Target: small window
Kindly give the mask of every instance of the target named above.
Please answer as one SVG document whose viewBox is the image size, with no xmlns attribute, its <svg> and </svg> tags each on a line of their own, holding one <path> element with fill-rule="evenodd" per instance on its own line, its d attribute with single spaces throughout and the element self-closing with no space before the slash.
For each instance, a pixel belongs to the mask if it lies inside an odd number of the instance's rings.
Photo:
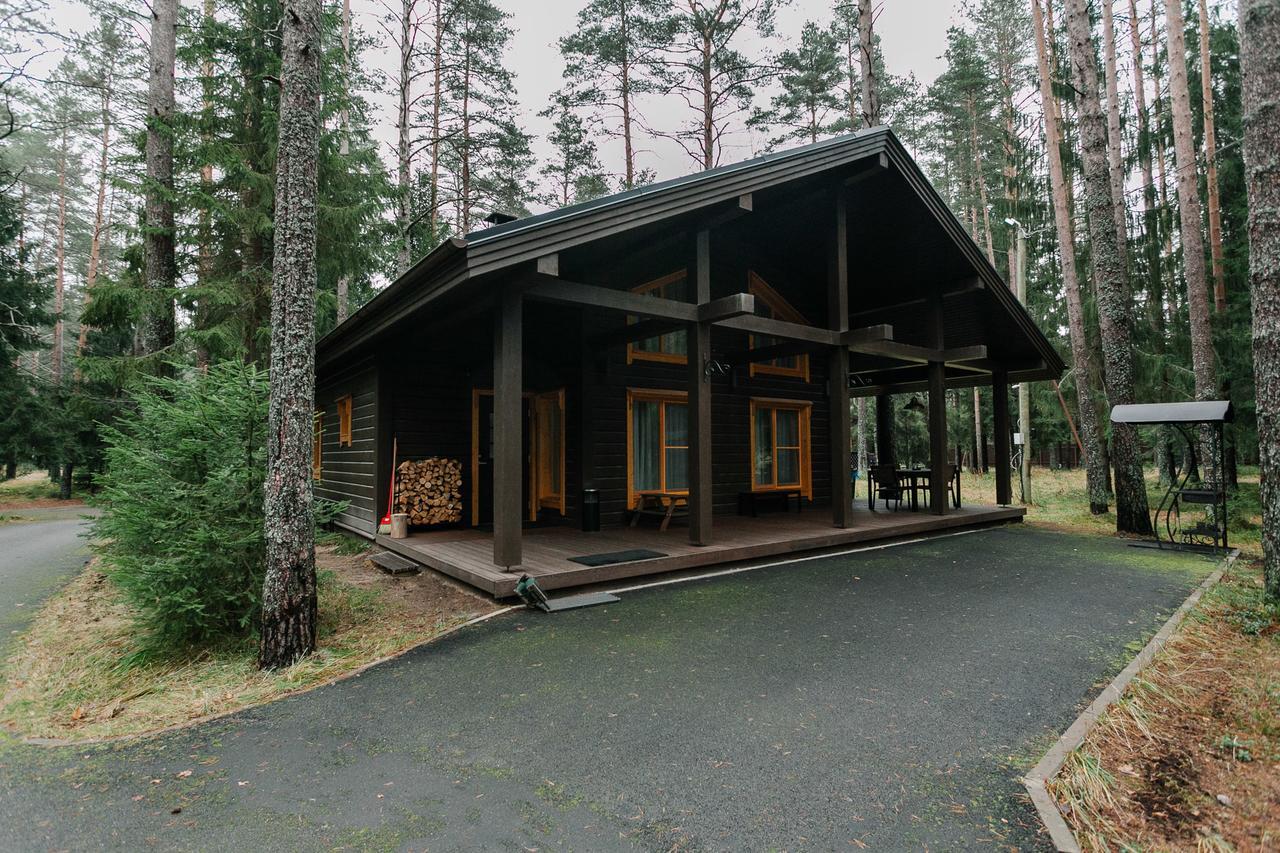
<svg viewBox="0 0 1280 853">
<path fill-rule="evenodd" d="M 639 494 L 652 492 L 687 493 L 689 464 L 689 430 L 687 396 L 680 392 L 630 390 L 628 394 L 628 443 L 629 505 L 634 507 Z"/>
<path fill-rule="evenodd" d="M 318 411 L 313 414 L 313 442 L 312 465 L 312 478 L 319 481 L 322 477 L 322 453 L 323 431 L 323 412 Z"/>
<path fill-rule="evenodd" d="M 542 508 L 558 509 L 562 515 L 566 512 L 565 497 L 565 426 L 564 422 L 565 400 L 564 389 L 553 392 L 540 394 L 535 399 L 535 413 L 536 473 L 538 506 Z"/>
<path fill-rule="evenodd" d="M 336 404 L 339 426 L 339 447 L 352 445 L 352 397 L 348 394 L 337 399 Z"/>
<path fill-rule="evenodd" d="M 797 311 L 779 294 L 754 272 L 748 274 L 749 292 L 755 296 L 755 314 L 761 317 L 808 325 L 804 317 Z M 749 368 L 749 376 L 766 375 L 793 377 L 809 381 L 809 359 L 807 354 L 793 354 L 779 357 L 765 361 L 751 361 Z M 750 335 L 750 349 L 766 348 L 783 342 L 772 337 L 761 335 Z"/>
<path fill-rule="evenodd" d="M 687 331 L 677 330 L 655 337 L 630 343 L 628 347 L 628 363 L 638 360 L 647 360 L 683 364 L 687 362 Z M 682 270 L 634 288 L 634 292 L 671 300 L 688 301 L 688 288 L 686 271 Z M 638 318 L 631 317 L 628 322 L 636 322 Z"/>
<path fill-rule="evenodd" d="M 752 400 L 750 404 L 752 477 L 752 490 L 800 489 L 806 497 L 812 499 L 810 447 L 810 425 L 811 403 L 800 401 Z"/>
</svg>

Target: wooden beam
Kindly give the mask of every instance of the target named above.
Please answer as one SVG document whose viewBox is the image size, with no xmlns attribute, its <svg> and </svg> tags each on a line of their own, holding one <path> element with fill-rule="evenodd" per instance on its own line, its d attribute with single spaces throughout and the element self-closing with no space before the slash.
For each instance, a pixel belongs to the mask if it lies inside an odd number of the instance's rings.
<svg viewBox="0 0 1280 853">
<path fill-rule="evenodd" d="M 501 295 L 494 314 L 494 390 L 492 483 L 493 501 L 493 563 L 509 570 L 522 563 L 523 481 L 525 466 L 522 452 L 524 423 L 522 411 L 522 321 L 523 301 L 519 288 L 513 284 L 507 286 Z"/>
<path fill-rule="evenodd" d="M 716 324 L 722 327 L 785 340 L 806 342 L 826 346 L 838 345 L 840 341 L 839 333 L 829 329 L 750 315 L 727 319 Z"/>
<path fill-rule="evenodd" d="M 928 362 L 928 377 L 930 464 L 930 508 L 934 515 L 945 515 L 948 510 L 948 494 L 946 476 L 949 455 L 946 404 L 946 362 L 944 356 Z M 939 296 L 930 307 L 929 323 L 933 347 L 944 355 L 944 333 L 945 317 L 943 301 Z M 981 347 L 983 358 L 986 354 L 985 347 Z"/>
<path fill-rule="evenodd" d="M 569 281 L 541 274 L 534 274 L 535 284 L 525 292 L 525 297 L 542 301 L 575 306 L 587 306 L 624 313 L 635 316 L 677 321 L 685 323 L 698 321 L 698 306 L 692 303 L 656 297 L 634 292 Z"/>
<path fill-rule="evenodd" d="M 843 186 L 847 188 L 874 176 L 881 174 L 890 167 L 887 153 L 881 152 L 858 162 L 869 164 L 866 168 L 847 178 L 843 182 Z"/>
<path fill-rule="evenodd" d="M 746 214 L 753 211 L 753 197 L 751 193 L 745 193 L 738 196 L 734 205 L 726 209 L 719 210 L 708 215 L 703 219 L 702 230 L 713 230 Z"/>
<path fill-rule="evenodd" d="M 996 500 L 999 505 L 1005 506 L 1012 504 L 1011 473 L 1010 419 L 1008 396 L 1009 385 L 1007 371 L 1003 368 L 998 368 L 992 372 L 993 408 L 993 421 L 996 485 Z"/>
<path fill-rule="evenodd" d="M 847 529 L 852 523 L 853 490 L 851 481 L 852 431 L 849 385 L 849 352 L 844 340 L 849 337 L 849 278 L 847 224 L 847 195 L 843 190 L 836 193 L 829 243 L 828 324 L 838 343 L 829 347 L 828 370 L 828 383 L 832 510 L 833 526 Z"/>
<path fill-rule="evenodd" d="M 693 545 L 709 545 L 712 540 L 712 516 L 713 508 L 711 379 L 704 373 L 711 356 L 710 341 L 711 325 L 706 322 L 691 322 L 688 327 L 687 366 L 688 412 L 689 539 Z M 694 238 L 694 300 L 700 305 L 710 304 L 710 231 L 704 228 L 697 231 Z"/>
<path fill-rule="evenodd" d="M 918 298 L 853 312 L 852 316 L 878 314 L 904 308 L 929 304 L 932 297 L 921 297 Z M 947 299 L 976 294 L 985 290 L 985 286 L 980 278 L 975 277 L 970 279 L 966 279 L 960 286 L 946 290 L 942 294 L 943 299 Z"/>
<path fill-rule="evenodd" d="M 850 347 L 864 343 L 893 340 L 894 328 L 891 324 L 878 324 L 872 326 L 842 331 L 840 341 L 843 346 Z"/>
<path fill-rule="evenodd" d="M 739 293 L 697 304 L 699 323 L 715 323 L 743 316 L 753 315 L 755 308 L 755 295 L 748 293 Z"/>
<path fill-rule="evenodd" d="M 955 365 L 987 358 L 988 353 L 986 345 L 979 345 L 946 349 L 938 349 L 889 340 L 868 340 L 849 345 L 850 351 L 863 354 L 884 356 L 906 362 L 920 364 L 936 362 Z"/>
<path fill-rule="evenodd" d="M 559 277 L 559 260 L 558 253 L 554 253 L 537 258 L 536 264 L 536 270 L 538 274 Z"/>
</svg>

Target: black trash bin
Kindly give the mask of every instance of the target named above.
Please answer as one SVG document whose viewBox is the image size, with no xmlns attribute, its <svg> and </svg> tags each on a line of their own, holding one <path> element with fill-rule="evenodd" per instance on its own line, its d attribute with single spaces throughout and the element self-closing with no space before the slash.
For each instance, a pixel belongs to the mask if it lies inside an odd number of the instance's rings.
<svg viewBox="0 0 1280 853">
<path fill-rule="evenodd" d="M 600 532 L 600 507 L 598 490 L 594 489 L 583 489 L 581 527 L 584 532 Z"/>
</svg>

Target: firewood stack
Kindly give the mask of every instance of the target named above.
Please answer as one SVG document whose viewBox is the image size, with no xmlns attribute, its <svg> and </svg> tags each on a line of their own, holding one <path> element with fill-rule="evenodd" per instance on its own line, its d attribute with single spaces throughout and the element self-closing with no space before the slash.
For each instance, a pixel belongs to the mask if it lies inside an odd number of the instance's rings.
<svg viewBox="0 0 1280 853">
<path fill-rule="evenodd" d="M 458 460 L 436 457 L 417 460 L 406 460 L 397 466 L 395 512 L 408 513 L 410 525 L 418 526 L 457 522 L 462 520 L 461 486 L 462 482 L 461 464 Z"/>
</svg>

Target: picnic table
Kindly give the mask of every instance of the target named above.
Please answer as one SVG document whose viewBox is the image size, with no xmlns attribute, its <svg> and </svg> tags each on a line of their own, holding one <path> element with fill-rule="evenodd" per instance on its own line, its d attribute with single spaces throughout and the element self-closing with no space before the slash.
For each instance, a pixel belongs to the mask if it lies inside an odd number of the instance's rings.
<svg viewBox="0 0 1280 853">
<path fill-rule="evenodd" d="M 632 512 L 630 527 L 637 527 L 641 516 L 660 517 L 659 532 L 665 531 L 673 518 L 684 518 L 688 516 L 687 494 L 682 492 L 643 492 L 638 495 L 637 505 Z"/>
</svg>

